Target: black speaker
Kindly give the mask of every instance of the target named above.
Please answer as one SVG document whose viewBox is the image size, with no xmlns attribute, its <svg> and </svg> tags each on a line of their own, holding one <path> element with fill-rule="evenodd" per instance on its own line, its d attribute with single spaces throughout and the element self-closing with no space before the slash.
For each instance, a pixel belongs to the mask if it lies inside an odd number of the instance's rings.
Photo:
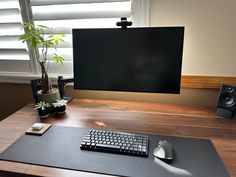
<svg viewBox="0 0 236 177">
<path fill-rule="evenodd" d="M 236 87 L 234 86 L 233 86 L 222 84 L 218 98 L 218 100 L 216 114 L 223 117 L 228 118 L 233 118 L 234 115 L 236 110 Z"/>
</svg>

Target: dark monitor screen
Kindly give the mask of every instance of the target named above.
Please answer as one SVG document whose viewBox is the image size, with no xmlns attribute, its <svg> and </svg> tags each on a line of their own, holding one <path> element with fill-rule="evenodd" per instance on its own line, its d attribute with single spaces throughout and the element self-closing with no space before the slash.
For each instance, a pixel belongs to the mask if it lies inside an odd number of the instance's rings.
<svg viewBox="0 0 236 177">
<path fill-rule="evenodd" d="M 181 72 L 184 34 L 184 27 L 148 27 L 150 28 L 106 29 L 73 29 L 73 48 L 74 70 L 74 89 L 93 90 L 119 91 L 138 92 L 167 93 L 179 93 L 180 91 Z"/>
</svg>

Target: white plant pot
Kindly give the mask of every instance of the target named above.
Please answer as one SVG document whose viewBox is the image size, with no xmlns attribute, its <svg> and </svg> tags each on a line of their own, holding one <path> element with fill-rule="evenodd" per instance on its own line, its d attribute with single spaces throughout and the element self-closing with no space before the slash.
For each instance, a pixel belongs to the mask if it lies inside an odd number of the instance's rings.
<svg viewBox="0 0 236 177">
<path fill-rule="evenodd" d="M 47 103 L 51 103 L 49 104 L 54 103 L 55 103 L 57 99 L 61 99 L 60 98 L 59 92 L 57 88 L 53 88 L 52 91 L 52 93 L 44 94 L 42 94 L 42 90 L 40 90 L 38 91 L 38 95 L 39 101 L 45 101 Z"/>
</svg>

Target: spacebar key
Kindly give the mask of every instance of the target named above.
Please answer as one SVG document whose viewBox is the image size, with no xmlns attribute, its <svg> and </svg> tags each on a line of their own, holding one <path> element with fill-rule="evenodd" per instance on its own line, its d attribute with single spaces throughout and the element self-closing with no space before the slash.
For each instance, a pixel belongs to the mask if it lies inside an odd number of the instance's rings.
<svg viewBox="0 0 236 177">
<path fill-rule="evenodd" d="M 107 150 L 111 150 L 112 152 L 112 150 L 116 151 L 120 150 L 120 146 L 113 145 L 103 144 L 96 144 L 96 148 L 101 149 Z"/>
</svg>

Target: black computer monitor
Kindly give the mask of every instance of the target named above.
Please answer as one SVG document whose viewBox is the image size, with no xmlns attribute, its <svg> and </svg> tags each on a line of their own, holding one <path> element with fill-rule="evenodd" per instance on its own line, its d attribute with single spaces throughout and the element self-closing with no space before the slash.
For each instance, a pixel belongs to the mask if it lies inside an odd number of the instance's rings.
<svg viewBox="0 0 236 177">
<path fill-rule="evenodd" d="M 111 29 L 73 29 L 73 49 L 74 71 L 74 88 L 84 90 L 122 91 L 135 92 L 168 93 L 179 93 L 180 91 L 181 72 L 183 48 L 184 31 L 184 27 L 149 27 L 147 28 L 133 28 L 121 29 L 117 28 Z"/>
</svg>

